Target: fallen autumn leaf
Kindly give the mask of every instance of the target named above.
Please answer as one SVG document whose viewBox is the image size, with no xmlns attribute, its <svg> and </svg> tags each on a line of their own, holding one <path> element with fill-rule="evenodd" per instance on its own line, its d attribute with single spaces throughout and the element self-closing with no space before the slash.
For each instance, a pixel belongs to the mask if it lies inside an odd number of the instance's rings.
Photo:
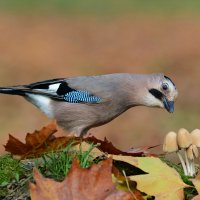
<svg viewBox="0 0 200 200">
<path fill-rule="evenodd" d="M 50 123 L 50 124 L 38 131 L 37 130 L 30 134 L 30 133 L 27 134 L 25 139 L 25 143 L 21 142 L 21 141 L 11 135 L 9 135 L 9 139 L 6 145 L 5 146 L 5 150 L 13 155 L 17 155 L 19 159 L 34 158 L 39 157 L 45 153 L 47 153 L 53 151 L 59 150 L 62 148 L 66 147 L 67 144 L 73 140 L 75 145 L 82 143 L 84 140 L 87 144 L 88 143 L 98 144 L 96 148 L 98 148 L 101 152 L 109 154 L 118 155 L 141 156 L 145 154 L 146 155 L 148 154 L 147 150 L 153 147 L 137 148 L 134 151 L 134 148 L 128 151 L 122 151 L 118 149 L 110 142 L 106 139 L 102 140 L 98 139 L 93 136 L 85 138 L 77 137 L 70 136 L 56 137 L 54 135 L 57 131 L 55 123 Z"/>
<path fill-rule="evenodd" d="M 141 169 L 142 170 L 147 173 L 142 175 L 128 176 L 129 179 L 137 182 L 137 189 L 149 195 L 153 196 L 158 200 L 180 200 L 184 199 L 184 197 L 183 188 L 188 187 L 181 179 L 179 174 L 172 168 L 168 166 L 164 163 L 158 158 L 152 157 L 141 157 L 121 156 L 111 155 L 114 161 L 115 160 L 126 162 Z"/>
<path fill-rule="evenodd" d="M 63 182 L 57 182 L 53 180 L 46 178 L 42 177 L 42 175 L 34 168 L 34 177 L 36 184 L 30 182 L 30 195 L 32 200 L 75 200 L 79 199 L 84 200 L 140 200 L 143 198 L 131 192 L 126 192 L 121 190 L 117 190 L 115 185 L 112 181 L 112 158 L 107 160 L 103 161 L 97 165 L 96 164 L 92 165 L 89 169 L 85 169 L 81 168 L 77 160 L 74 161 L 70 170 L 68 174 Z"/>
</svg>

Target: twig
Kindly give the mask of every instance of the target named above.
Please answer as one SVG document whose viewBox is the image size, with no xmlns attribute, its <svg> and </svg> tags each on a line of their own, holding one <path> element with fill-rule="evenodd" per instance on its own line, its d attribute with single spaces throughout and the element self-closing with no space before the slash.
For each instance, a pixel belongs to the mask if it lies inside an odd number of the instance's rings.
<svg viewBox="0 0 200 200">
<path fill-rule="evenodd" d="M 135 200 L 139 200 L 138 199 L 135 194 L 134 194 L 130 188 L 127 176 L 126 177 L 126 173 L 123 169 L 122 171 L 123 175 L 124 175 L 127 186 L 128 189 L 130 193 L 131 193 Z"/>
</svg>

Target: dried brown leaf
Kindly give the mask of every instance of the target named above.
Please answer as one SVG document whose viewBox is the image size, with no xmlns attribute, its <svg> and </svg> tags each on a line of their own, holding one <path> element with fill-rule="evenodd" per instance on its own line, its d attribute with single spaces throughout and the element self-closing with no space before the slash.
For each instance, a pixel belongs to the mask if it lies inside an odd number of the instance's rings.
<svg viewBox="0 0 200 200">
<path fill-rule="evenodd" d="M 42 128 L 41 130 L 37 131 L 37 130 L 32 133 L 28 133 L 26 136 L 25 140 L 25 144 L 17 139 L 11 135 L 9 135 L 9 139 L 6 145 L 5 146 L 5 150 L 9 152 L 13 155 L 17 155 L 21 157 L 22 158 L 27 158 L 40 156 L 46 152 L 50 151 L 51 150 L 56 150 L 65 145 L 72 138 L 60 137 L 56 138 L 52 135 L 57 131 L 55 123 L 51 123 L 47 126 Z"/>
<path fill-rule="evenodd" d="M 121 190 L 117 190 L 115 185 L 112 181 L 112 172 L 111 174 L 112 166 L 112 159 L 107 160 L 103 161 L 97 165 L 95 163 L 90 169 L 85 169 L 81 168 L 77 160 L 74 161 L 72 166 L 68 174 L 63 182 L 57 182 L 53 180 L 46 178 L 42 177 L 42 176 L 35 168 L 34 173 L 34 177 L 36 184 L 31 183 L 29 189 L 30 187 L 30 194 L 32 200 L 75 200 L 79 199 L 84 200 L 133 200 L 135 199 L 140 200 L 141 198 L 130 192 L 126 192 Z"/>
<path fill-rule="evenodd" d="M 147 150 L 154 147 L 149 146 L 151 147 L 135 148 L 137 149 L 132 148 L 127 151 L 122 151 L 116 148 L 111 142 L 106 139 L 108 138 L 104 138 L 104 140 L 100 140 L 96 138 L 93 136 L 91 137 L 84 138 L 84 141 L 89 142 L 93 142 L 95 144 L 99 144 L 98 148 L 102 151 L 109 154 L 118 155 L 122 155 L 126 156 L 124 155 L 131 156 L 141 156 L 145 154 L 148 154 Z"/>
<path fill-rule="evenodd" d="M 110 142 L 106 139 L 102 140 L 95 138 L 94 136 L 85 138 L 68 136 L 64 137 L 55 137 L 54 135 L 57 131 L 55 123 L 51 123 L 47 126 L 42 128 L 41 130 L 37 131 L 37 130 L 32 133 L 27 134 L 25 139 L 25 143 L 22 142 L 16 138 L 11 135 L 9 135 L 9 139 L 6 145 L 5 146 L 5 150 L 9 152 L 13 155 L 17 155 L 18 157 L 22 159 L 35 157 L 39 157 L 45 153 L 54 150 L 54 151 L 62 148 L 66 146 L 69 142 L 73 140 L 75 144 L 79 144 L 83 141 L 87 142 L 88 143 L 98 144 L 98 148 L 101 152 L 116 155 L 142 156 L 143 155 L 147 153 L 147 149 L 152 148 L 150 147 L 132 149 L 128 151 L 122 151 L 118 149 Z"/>
<path fill-rule="evenodd" d="M 25 144 L 16 138 L 9 134 L 9 139 L 6 145 L 5 144 L 5 149 L 8 153 L 9 152 L 14 155 L 22 155 L 26 152 L 30 150 L 30 147 Z"/>
</svg>

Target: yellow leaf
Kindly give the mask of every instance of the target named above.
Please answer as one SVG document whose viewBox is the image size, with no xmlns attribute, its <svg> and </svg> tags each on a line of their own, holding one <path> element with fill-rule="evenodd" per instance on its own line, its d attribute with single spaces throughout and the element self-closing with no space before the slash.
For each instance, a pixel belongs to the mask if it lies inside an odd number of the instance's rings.
<svg viewBox="0 0 200 200">
<path fill-rule="evenodd" d="M 122 156 L 118 156 L 112 155 L 113 160 L 116 160 L 125 162 L 137 167 L 149 174 L 147 174 L 131 176 L 127 177 L 132 180 L 137 182 L 137 189 L 138 189 L 142 192 L 144 192 L 149 195 L 154 196 L 156 200 L 180 200 L 184 199 L 184 197 L 183 188 L 188 187 L 182 180 L 177 172 L 172 168 L 167 165 L 158 158 L 152 157 L 140 157 Z"/>
<path fill-rule="evenodd" d="M 200 172 L 198 172 L 197 177 L 196 175 L 195 179 L 191 179 L 191 180 L 195 187 L 198 193 L 199 194 L 192 199 L 193 200 L 199 200 L 200 198 Z"/>
</svg>

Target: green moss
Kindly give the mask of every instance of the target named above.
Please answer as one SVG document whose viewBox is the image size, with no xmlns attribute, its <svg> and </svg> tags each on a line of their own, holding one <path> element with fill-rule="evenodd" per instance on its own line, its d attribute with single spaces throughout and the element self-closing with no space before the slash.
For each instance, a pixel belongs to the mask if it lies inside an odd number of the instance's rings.
<svg viewBox="0 0 200 200">
<path fill-rule="evenodd" d="M 0 157 L 0 186 L 4 186 L 5 185 L 13 180 L 14 180 L 18 181 L 21 174 L 22 174 L 23 170 L 20 165 L 20 163 L 19 161 L 14 159 L 9 155 L 5 155 Z"/>
<path fill-rule="evenodd" d="M 25 199 L 29 198 L 28 187 L 28 183 L 33 180 L 32 171 L 32 167 L 34 166 L 38 167 L 40 171 L 45 177 L 49 177 L 59 181 L 63 180 L 70 168 L 74 159 L 75 158 L 79 160 L 81 167 L 86 168 L 90 166 L 94 163 L 93 158 L 90 152 L 97 146 L 89 143 L 87 151 L 83 151 L 81 144 L 79 150 L 74 150 L 72 146 L 73 146 L 73 142 L 71 142 L 63 149 L 59 151 L 51 152 L 44 155 L 40 158 L 29 160 L 19 161 L 14 159 L 9 155 L 0 156 L 0 199 L 9 196 L 10 199 Z"/>
<path fill-rule="evenodd" d="M 20 178 L 20 177 L 23 173 L 23 169 L 20 165 L 20 163 L 19 161 L 12 158 L 11 155 L 2 155 L 4 156 L 0 156 L 0 197 L 4 197 L 8 195 L 9 193 L 9 191 L 6 186 L 11 184 L 13 182 L 18 182 Z"/>
</svg>

